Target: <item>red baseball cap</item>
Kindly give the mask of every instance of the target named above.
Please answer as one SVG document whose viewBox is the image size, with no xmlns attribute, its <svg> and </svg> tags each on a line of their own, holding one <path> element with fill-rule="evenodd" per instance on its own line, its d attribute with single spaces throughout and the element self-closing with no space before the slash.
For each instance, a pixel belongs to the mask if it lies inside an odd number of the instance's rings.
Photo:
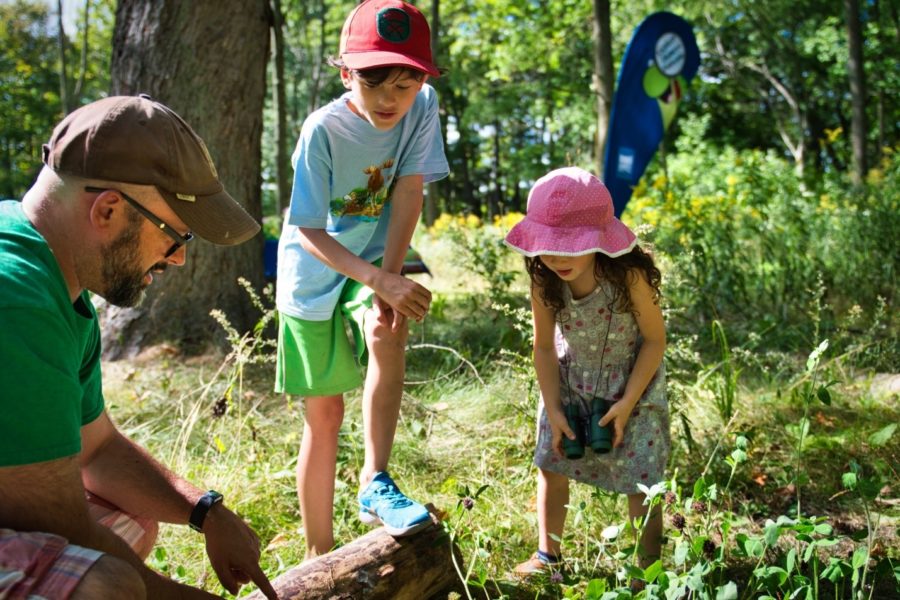
<svg viewBox="0 0 900 600">
<path fill-rule="evenodd" d="M 344 23 L 341 36 L 339 53 L 344 65 L 350 69 L 358 70 L 390 66 L 401 66 L 413 68 L 435 77 L 440 75 L 438 68 L 433 64 L 429 26 L 423 14 L 415 7 L 400 0 L 365 0 L 352 11 Z"/>
</svg>

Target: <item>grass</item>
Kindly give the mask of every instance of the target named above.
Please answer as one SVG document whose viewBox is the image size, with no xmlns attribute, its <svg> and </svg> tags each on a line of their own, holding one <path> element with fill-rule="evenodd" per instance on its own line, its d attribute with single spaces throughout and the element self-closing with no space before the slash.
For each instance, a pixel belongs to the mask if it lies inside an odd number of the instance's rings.
<svg viewBox="0 0 900 600">
<path fill-rule="evenodd" d="M 673 445 L 668 481 L 655 500 L 663 505 L 667 538 L 662 564 L 653 573 L 635 571 L 629 556 L 632 538 L 624 498 L 574 484 L 563 543 L 568 575 L 561 581 L 518 582 L 509 577 L 510 568 L 533 553 L 537 542 L 535 467 L 530 463 L 535 439 L 536 388 L 529 359 L 526 284 L 519 261 L 497 245 L 498 233 L 486 227 L 476 231 L 477 238 L 421 234 L 414 244 L 437 276 L 416 276 L 435 293 L 428 319 L 412 326 L 404 401 L 391 464 L 392 474 L 407 494 L 447 511 L 446 527 L 461 548 L 469 583 L 454 594 L 474 598 L 630 598 L 629 579 L 655 577 L 641 597 L 649 597 L 654 585 L 682 586 L 693 597 L 732 598 L 783 597 L 838 598 L 862 589 L 864 598 L 898 598 L 900 439 L 889 426 L 900 422 L 900 401 L 881 375 L 862 366 L 890 363 L 891 337 L 874 332 L 882 317 L 867 318 L 871 331 L 862 336 L 847 329 L 840 356 L 824 352 L 810 369 L 807 356 L 818 343 L 818 323 L 797 323 L 796 329 L 773 326 L 763 314 L 756 322 L 696 318 L 696 306 L 665 306 L 670 332 L 667 356 Z M 269 297 L 250 296 L 265 316 L 256 335 L 241 336 L 219 318 L 231 341 L 232 351 L 189 358 L 166 346 L 148 349 L 137 359 L 103 365 L 109 411 L 123 430 L 174 470 L 200 486 L 223 491 L 228 505 L 249 520 L 264 542 L 263 567 L 271 579 L 301 562 L 305 546 L 293 476 L 303 420 L 301 400 L 274 394 Z M 338 459 L 334 527 L 338 543 L 346 543 L 368 530 L 356 518 L 357 475 L 363 459 L 359 392 L 349 394 Z M 163 525 L 152 565 L 174 577 L 222 593 L 205 555 L 201 539 L 188 528 Z M 467 511 L 460 502 L 467 497 L 475 500 Z M 823 294 L 816 292 L 813 321 Z M 474 260 L 491 270 L 469 268 Z"/>
<path fill-rule="evenodd" d="M 407 493 L 452 513 L 450 524 L 472 573 L 471 597 L 588 597 L 590 581 L 597 578 L 613 581 L 619 559 L 604 555 L 602 532 L 609 525 L 622 524 L 626 511 L 623 499 L 575 484 L 563 543 L 570 571 L 566 581 L 519 583 L 507 577 L 512 566 L 529 555 L 536 546 L 535 470 L 530 461 L 534 440 L 535 389 L 521 365 L 503 356 L 490 340 L 516 333 L 502 313 L 484 309 L 473 315 L 469 307 L 479 299 L 459 294 L 442 304 L 442 316 L 412 327 L 409 378 L 392 461 L 392 473 Z M 123 430 L 176 471 L 197 484 L 223 492 L 230 506 L 250 521 L 267 546 L 262 561 L 271 578 L 302 561 L 304 544 L 294 485 L 295 456 L 302 426 L 302 402 L 272 393 L 272 363 L 240 365 L 233 357 L 213 353 L 189 359 L 161 346 L 133 361 L 105 364 L 105 385 L 110 412 Z M 681 382 L 681 396 L 673 399 L 673 409 L 686 420 L 673 419 L 675 442 L 670 467 L 680 485 L 687 487 L 703 473 L 723 488 L 730 472 L 722 458 L 732 451 L 738 431 L 749 440 L 747 461 L 736 470 L 720 509 L 729 513 L 734 529 L 758 534 L 766 519 L 790 514 L 796 498 L 793 443 L 787 428 L 799 420 L 804 408 L 784 383 L 759 387 L 746 383 L 734 389 L 734 418 L 724 430 L 714 393 L 696 378 Z M 847 540 L 864 532 L 866 524 L 860 503 L 841 487 L 841 477 L 851 458 L 885 474 L 892 483 L 878 493 L 882 501 L 871 508 L 882 515 L 877 552 L 898 559 L 897 458 L 900 446 L 895 438 L 877 447 L 868 442 L 873 434 L 900 417 L 897 395 L 871 396 L 863 378 L 839 373 L 832 404 L 812 408 L 810 432 L 804 442 L 801 484 L 806 515 L 826 515 Z M 355 516 L 356 477 L 363 458 L 358 393 L 349 396 L 339 455 L 334 529 L 343 544 L 366 532 Z M 184 527 L 163 526 L 152 565 L 179 579 L 221 593 L 197 535 Z M 453 511 L 460 499 L 487 485 L 470 511 Z M 668 515 L 666 525 L 670 538 L 663 551 L 670 562 L 677 539 Z M 745 562 L 730 561 L 726 575 L 741 577 Z"/>
</svg>

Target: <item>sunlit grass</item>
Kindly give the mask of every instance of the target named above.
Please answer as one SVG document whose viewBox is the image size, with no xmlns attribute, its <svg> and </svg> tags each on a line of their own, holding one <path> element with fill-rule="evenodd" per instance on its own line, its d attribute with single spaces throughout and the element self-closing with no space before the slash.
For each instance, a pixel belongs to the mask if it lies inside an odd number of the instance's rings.
<svg viewBox="0 0 900 600">
<path fill-rule="evenodd" d="M 509 570 L 536 548 L 535 468 L 530 463 L 534 440 L 535 397 L 527 379 L 494 356 L 487 360 L 472 353 L 485 350 L 482 344 L 471 345 L 471 353 L 453 354 L 453 332 L 464 337 L 465 332 L 452 326 L 469 300 L 447 306 L 448 322 L 414 326 L 409 355 L 411 384 L 407 387 L 392 460 L 392 473 L 408 494 L 450 512 L 457 504 L 462 489 L 488 486 L 464 521 L 455 521 L 463 554 L 493 583 L 480 597 L 562 595 L 562 586 L 545 581 L 521 583 L 510 580 Z M 228 505 L 250 521 L 267 546 L 262 565 L 271 578 L 301 562 L 305 548 L 294 483 L 295 458 L 302 425 L 302 401 L 271 392 L 271 365 L 249 366 L 244 375 L 242 397 L 232 395 L 221 415 L 231 364 L 221 355 L 190 359 L 164 353 L 151 359 L 106 365 L 106 391 L 111 413 L 127 433 L 174 469 L 199 485 L 224 492 Z M 694 382 L 677 408 L 689 418 L 694 450 L 684 442 L 685 433 L 676 424 L 672 463 L 688 483 L 704 469 L 718 442 L 722 445 L 709 473 L 723 482 L 728 473 L 720 459 L 730 451 L 732 432 L 740 431 L 751 437 L 751 467 L 741 471 L 731 486 L 746 503 L 729 506 L 741 518 L 735 525 L 755 529 L 754 518 L 777 515 L 791 506 L 790 475 L 784 471 L 791 451 L 783 426 L 796 421 L 798 407 L 778 396 L 780 388 L 738 387 L 736 415 L 726 433 L 709 388 Z M 813 413 L 813 433 L 806 442 L 807 491 L 814 508 L 831 511 L 847 523 L 860 523 L 852 503 L 840 490 L 840 475 L 848 458 L 889 461 L 898 454 L 897 443 L 875 450 L 866 444 L 867 435 L 900 414 L 896 397 L 872 398 L 848 381 L 847 393 Z M 598 536 L 605 527 L 623 521 L 626 509 L 622 498 L 598 493 L 588 486 L 574 485 L 563 546 L 573 572 L 566 585 L 613 573 L 614 566 L 598 554 Z M 367 530 L 356 520 L 356 477 L 363 458 L 358 394 L 350 394 L 341 439 L 335 507 L 335 531 L 339 543 L 347 543 Z M 200 537 L 185 527 L 163 526 L 159 551 L 150 563 L 185 581 L 221 591 L 207 562 Z M 486 313 L 470 317 L 465 327 L 490 336 L 501 316 Z"/>
<path fill-rule="evenodd" d="M 829 558 L 844 560 L 871 542 L 865 539 L 869 522 L 875 541 L 867 551 L 873 565 L 884 556 L 900 559 L 900 436 L 889 425 L 900 422 L 900 400 L 890 386 L 897 374 L 877 373 L 897 355 L 897 318 L 887 297 L 858 303 L 853 290 L 828 288 L 831 282 L 852 280 L 852 273 L 799 274 L 792 270 L 803 262 L 794 256 L 784 272 L 798 278 L 787 288 L 753 288 L 763 275 L 758 265 L 728 254 L 705 227 L 723 227 L 727 235 L 754 236 L 752 227 L 697 222 L 712 208 L 683 202 L 697 212 L 693 221 L 670 219 L 708 237 L 694 250 L 676 244 L 679 235 L 673 230 L 649 232 L 662 242 L 659 259 L 665 270 L 664 308 L 669 328 L 668 365 L 673 447 L 668 471 L 680 503 L 665 506 L 667 539 L 662 567 L 674 574 L 701 563 L 715 566 L 707 585 L 757 584 L 765 578 L 758 569 L 778 569 L 791 545 L 802 546 L 806 521 L 824 515 L 834 528 L 837 545 L 820 547 L 824 569 Z M 566 597 L 588 599 L 601 583 L 610 589 L 628 580 L 626 564 L 628 528 L 607 539 L 609 526 L 623 527 L 626 513 L 624 498 L 574 484 L 563 545 L 569 574 L 563 582 L 520 582 L 510 579 L 509 570 L 537 548 L 535 468 L 530 464 L 535 439 L 536 391 L 530 361 L 527 285 L 520 258 L 499 245 L 500 226 L 463 222 L 454 233 L 448 220 L 443 231 L 417 233 L 414 244 L 435 276 L 415 275 L 434 295 L 428 319 L 411 327 L 406 390 L 391 463 L 391 473 L 408 494 L 449 513 L 447 525 L 471 570 L 470 597 L 505 598 Z M 301 400 L 274 394 L 270 338 L 231 334 L 232 353 L 181 357 L 173 348 L 150 348 L 144 358 L 105 365 L 105 389 L 112 416 L 129 436 L 198 486 L 224 492 L 227 504 L 248 519 L 267 546 L 261 562 L 271 578 L 302 562 L 305 546 L 293 477 L 304 415 Z M 335 537 L 340 545 L 355 539 L 367 530 L 356 518 L 357 476 L 363 457 L 359 393 L 348 394 L 345 422 L 341 432 L 335 501 Z M 222 592 L 209 566 L 200 537 L 186 527 L 163 526 L 153 567 L 215 592 Z M 767 519 L 795 519 L 762 557 L 742 556 L 736 536 L 763 536 Z M 698 247 L 717 274 L 750 287 L 741 293 L 766 295 L 770 310 L 735 302 L 736 292 L 690 262 Z M 835 340 L 816 373 L 817 386 L 827 386 L 829 404 L 821 402 L 805 366 L 810 352 L 825 336 Z M 845 475 L 859 465 L 864 479 L 884 482 L 864 503 Z M 703 552 L 677 565 L 678 548 L 690 536 L 702 546 L 708 542 L 728 553 Z M 841 597 L 850 591 L 849 574 L 820 597 Z M 784 236 L 802 230 L 805 211 L 797 211 L 798 222 L 785 224 Z M 458 508 L 462 499 L 487 486 L 468 510 Z M 711 503 L 705 512 L 693 511 L 694 493 Z M 798 424 L 808 417 L 809 428 L 798 448 Z M 808 575 L 795 571 L 786 596 Z M 684 534 L 672 525 L 677 516 L 685 517 Z M 882 573 L 880 591 L 890 588 L 891 578 Z M 798 489 L 802 493 L 801 515 L 797 515 Z M 785 247 L 795 247 L 801 240 L 784 240 Z"/>
</svg>

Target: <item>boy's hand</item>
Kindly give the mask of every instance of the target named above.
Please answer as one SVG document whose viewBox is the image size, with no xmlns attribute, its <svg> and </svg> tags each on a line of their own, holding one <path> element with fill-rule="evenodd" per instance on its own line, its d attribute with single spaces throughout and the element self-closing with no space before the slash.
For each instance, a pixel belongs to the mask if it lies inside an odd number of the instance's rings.
<svg viewBox="0 0 900 600">
<path fill-rule="evenodd" d="M 395 310 L 384 300 L 376 294 L 373 298 L 373 311 L 378 322 L 390 326 L 392 332 L 397 332 L 406 323 L 407 317 Z"/>
<path fill-rule="evenodd" d="M 548 420 L 551 428 L 552 438 L 551 446 L 556 454 L 561 457 L 565 457 L 562 450 L 562 436 L 564 435 L 571 440 L 575 440 L 576 436 L 569 426 L 565 414 L 560 408 L 555 409 L 546 409 Z"/>
<path fill-rule="evenodd" d="M 431 294 L 429 290 L 414 281 L 398 274 L 382 271 L 374 282 L 373 289 L 378 297 L 388 304 L 393 310 L 403 316 L 419 321 L 427 314 L 431 300 Z"/>
<path fill-rule="evenodd" d="M 620 400 L 612 404 L 608 411 L 599 421 L 599 425 L 603 427 L 612 422 L 614 432 L 613 447 L 622 447 L 624 440 L 624 434 L 626 426 L 634 409 L 634 404 Z"/>
</svg>

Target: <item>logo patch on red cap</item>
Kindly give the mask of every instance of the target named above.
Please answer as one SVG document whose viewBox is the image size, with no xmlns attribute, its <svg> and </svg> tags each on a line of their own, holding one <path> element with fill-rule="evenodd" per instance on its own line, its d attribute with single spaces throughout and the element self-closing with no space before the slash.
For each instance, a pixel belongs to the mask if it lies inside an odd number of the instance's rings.
<svg viewBox="0 0 900 600">
<path fill-rule="evenodd" d="M 395 43 L 401 43 L 406 41 L 410 35 L 410 18 L 408 14 L 400 8 L 385 8 L 377 14 L 376 27 L 376 31 L 381 38 L 387 41 Z"/>
</svg>

